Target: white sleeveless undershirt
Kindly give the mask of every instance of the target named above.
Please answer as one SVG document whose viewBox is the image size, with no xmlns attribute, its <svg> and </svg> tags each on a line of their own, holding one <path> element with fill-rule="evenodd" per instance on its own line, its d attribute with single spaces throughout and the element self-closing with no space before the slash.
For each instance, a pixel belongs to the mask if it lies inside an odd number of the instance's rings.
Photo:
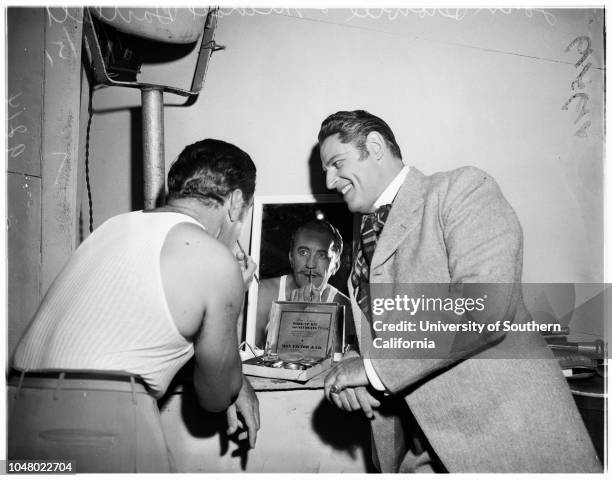
<svg viewBox="0 0 612 481">
<path fill-rule="evenodd" d="M 141 376 L 156 396 L 163 395 L 176 372 L 193 356 L 193 344 L 179 333 L 167 304 L 160 273 L 160 255 L 167 234 L 175 225 L 185 222 L 203 226 L 187 215 L 169 212 L 146 213 L 139 211 L 113 217 L 93 232 L 80 246 L 50 287 L 25 335 L 18 346 L 14 358 L 14 367 L 21 370 L 86 370 L 123 371 Z"/>
</svg>

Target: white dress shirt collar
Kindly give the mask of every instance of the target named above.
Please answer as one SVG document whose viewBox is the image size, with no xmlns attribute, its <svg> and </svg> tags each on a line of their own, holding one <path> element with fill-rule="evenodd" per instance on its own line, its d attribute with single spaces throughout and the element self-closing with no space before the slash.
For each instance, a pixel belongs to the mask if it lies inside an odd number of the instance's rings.
<svg viewBox="0 0 612 481">
<path fill-rule="evenodd" d="M 405 165 L 396 176 L 386 188 L 375 202 L 374 205 L 374 209 L 377 209 L 383 205 L 392 203 L 396 196 L 407 175 L 409 171 L 410 167 Z"/>
</svg>

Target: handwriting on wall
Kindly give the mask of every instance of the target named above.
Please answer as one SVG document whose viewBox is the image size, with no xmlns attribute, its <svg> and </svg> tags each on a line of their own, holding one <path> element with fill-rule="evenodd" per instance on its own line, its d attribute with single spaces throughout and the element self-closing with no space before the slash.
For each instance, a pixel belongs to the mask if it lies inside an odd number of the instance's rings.
<svg viewBox="0 0 612 481">
<path fill-rule="evenodd" d="M 351 16 L 348 20 L 355 18 L 361 18 L 378 19 L 385 18 L 389 20 L 394 20 L 400 17 L 405 17 L 411 15 L 416 15 L 420 18 L 433 17 L 437 16 L 458 21 L 484 13 L 510 15 L 516 11 L 524 13 L 526 17 L 531 18 L 536 14 L 542 16 L 548 24 L 552 26 L 556 24 L 557 20 L 554 14 L 542 9 L 529 9 L 493 8 L 479 9 L 457 8 L 363 8 L 359 9 L 350 9 Z"/>
<path fill-rule="evenodd" d="M 191 13 L 194 18 L 206 16 L 209 10 L 208 8 L 164 8 L 160 7 L 140 8 L 114 8 L 90 7 L 103 21 L 112 22 L 119 20 L 123 23 L 136 23 L 140 22 L 149 23 L 158 23 L 164 25 L 172 24 L 176 19 L 180 9 L 182 13 L 187 12 Z M 68 21 L 73 21 L 78 23 L 82 23 L 82 18 L 71 11 L 76 9 L 64 7 L 47 7 L 47 17 L 50 25 L 57 23 L 62 24 Z"/>
<path fill-rule="evenodd" d="M 588 136 L 587 130 L 591 125 L 591 120 L 587 117 L 590 112 L 587 107 L 589 100 L 589 94 L 580 90 L 585 90 L 586 86 L 583 80 L 585 75 L 592 66 L 591 62 L 585 63 L 592 52 L 591 41 L 588 36 L 581 36 L 576 38 L 566 47 L 565 52 L 575 49 L 579 56 L 578 60 L 575 62 L 574 67 L 579 70 L 577 75 L 571 84 L 571 91 L 574 92 L 561 108 L 568 111 L 570 104 L 575 103 L 577 115 L 574 120 L 574 124 L 583 123 L 573 135 L 583 138 Z"/>
<path fill-rule="evenodd" d="M 476 9 L 458 8 L 454 9 L 450 8 L 353 8 L 349 9 L 334 10 L 334 14 L 338 11 L 347 11 L 346 22 L 356 19 L 384 19 L 393 21 L 399 18 L 415 15 L 420 18 L 433 17 L 441 17 L 457 21 L 484 13 L 492 15 L 498 14 L 509 15 L 516 11 L 524 13 L 526 17 L 531 18 L 537 15 L 542 16 L 548 24 L 552 26 L 558 22 L 554 14 L 542 9 L 522 9 L 500 8 Z M 234 15 L 246 16 L 265 15 L 275 14 L 303 18 L 302 8 L 246 8 L 227 8 L 219 10 L 219 17 Z M 322 14 L 328 13 L 329 9 L 321 9 Z"/>
<path fill-rule="evenodd" d="M 346 22 L 355 19 L 380 19 L 395 20 L 399 18 L 415 15 L 420 18 L 433 17 L 437 16 L 457 21 L 484 13 L 492 15 L 510 15 L 515 12 L 522 12 L 528 19 L 540 15 L 551 27 L 557 23 L 557 19 L 554 14 L 543 9 L 525 8 L 521 9 L 503 8 L 482 8 L 476 9 L 458 8 L 351 8 L 341 10 L 335 9 L 334 12 L 343 10 L 347 12 Z M 113 8 L 91 7 L 101 19 L 110 22 L 117 20 L 127 23 L 138 22 L 170 24 L 176 20 L 179 8 L 150 7 L 146 8 Z M 218 14 L 219 18 L 232 15 L 249 16 L 282 15 L 300 18 L 304 16 L 301 8 L 275 8 L 235 7 L 219 9 Z M 83 20 L 72 14 L 69 8 L 47 7 L 48 17 L 50 24 L 61 23 L 71 20 L 79 22 Z M 195 17 L 207 16 L 209 8 L 193 8 L 186 7 L 179 10 L 189 12 Z M 321 9 L 322 14 L 328 13 L 330 9 Z"/>
<path fill-rule="evenodd" d="M 63 27 L 64 34 L 61 39 L 49 42 L 49 50 L 45 48 L 44 52 L 47 59 L 52 67 L 54 66 L 54 57 L 58 61 L 65 61 L 78 58 L 79 56 L 75 45 L 66 27 Z"/>
<path fill-rule="evenodd" d="M 21 117 L 25 110 L 21 103 L 23 93 L 19 92 L 8 97 L 7 104 L 7 150 L 7 154 L 11 159 L 15 159 L 21 156 L 26 149 L 26 137 L 28 133 L 27 127 L 21 123 L 22 119 Z"/>
</svg>

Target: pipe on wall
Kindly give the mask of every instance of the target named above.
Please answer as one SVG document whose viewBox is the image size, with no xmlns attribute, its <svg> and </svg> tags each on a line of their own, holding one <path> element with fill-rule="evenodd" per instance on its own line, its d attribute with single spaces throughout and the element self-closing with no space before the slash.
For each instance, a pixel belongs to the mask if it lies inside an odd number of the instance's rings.
<svg viewBox="0 0 612 481">
<path fill-rule="evenodd" d="M 145 210 L 153 209 L 164 204 L 165 198 L 165 171 L 164 146 L 163 90 L 159 88 L 143 88 L 141 92 L 142 102 L 143 142 L 144 195 L 144 206 Z"/>
</svg>

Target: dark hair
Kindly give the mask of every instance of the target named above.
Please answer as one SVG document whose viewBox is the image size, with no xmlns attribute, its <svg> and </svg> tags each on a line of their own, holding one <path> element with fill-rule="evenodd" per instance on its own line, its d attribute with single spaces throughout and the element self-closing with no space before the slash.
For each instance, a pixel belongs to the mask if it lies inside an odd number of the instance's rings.
<svg viewBox="0 0 612 481">
<path fill-rule="evenodd" d="M 372 131 L 376 131 L 384 138 L 388 145 L 392 154 L 401 160 L 401 152 L 392 131 L 386 122 L 364 110 L 357 110 L 353 111 L 340 111 L 327 117 L 322 123 L 318 136 L 319 145 L 328 137 L 338 133 L 342 143 L 354 143 L 361 152 L 363 158 L 367 153 L 365 143 L 367 135 Z"/>
<path fill-rule="evenodd" d="M 294 246 L 294 242 L 300 232 L 306 230 L 328 234 L 332 240 L 332 250 L 337 253 L 339 259 L 343 249 L 343 241 L 340 232 L 332 224 L 327 221 L 318 219 L 308 221 L 297 228 L 291 236 L 290 245 L 290 251 L 292 251 Z"/>
<path fill-rule="evenodd" d="M 223 141 L 212 139 L 206 139 L 186 146 L 171 167 L 168 174 L 168 198 L 172 199 L 193 197 L 201 200 L 207 205 L 216 205 L 223 204 L 228 196 L 233 190 L 238 189 L 242 190 L 244 202 L 249 202 L 254 194 L 256 174 L 256 167 L 247 153 L 232 144 Z"/>
</svg>

